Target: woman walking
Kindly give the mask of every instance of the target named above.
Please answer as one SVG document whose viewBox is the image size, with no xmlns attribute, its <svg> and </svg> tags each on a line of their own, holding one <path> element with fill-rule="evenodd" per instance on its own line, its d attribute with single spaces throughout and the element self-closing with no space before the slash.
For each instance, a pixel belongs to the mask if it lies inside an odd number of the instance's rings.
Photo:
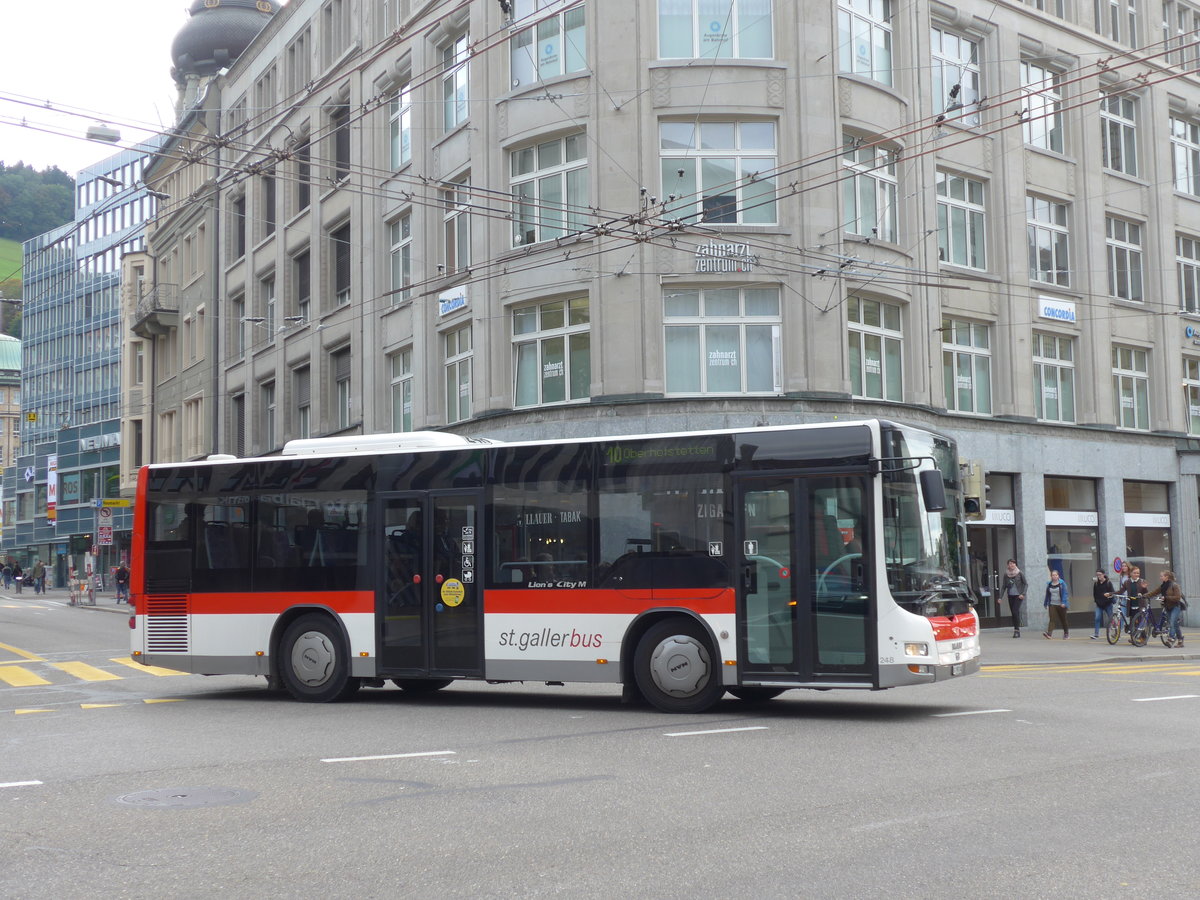
<svg viewBox="0 0 1200 900">
<path fill-rule="evenodd" d="M 1025 576 L 1018 567 L 1014 559 L 1009 559 L 1001 588 L 1001 594 L 1006 597 L 1009 603 L 1014 632 L 1013 638 L 1020 638 L 1020 617 L 1027 590 L 1027 582 Z"/>
<path fill-rule="evenodd" d="M 1067 612 L 1069 608 L 1069 589 L 1067 583 L 1062 579 L 1058 570 L 1053 570 L 1045 591 L 1044 602 L 1044 607 L 1048 610 L 1049 618 L 1047 631 L 1042 634 L 1047 639 L 1052 638 L 1056 624 L 1061 624 L 1063 632 L 1063 640 L 1069 639 L 1069 626 L 1067 618 Z"/>
<path fill-rule="evenodd" d="M 1093 587 L 1093 596 L 1095 604 L 1093 640 L 1098 640 L 1102 629 L 1106 629 L 1111 616 L 1114 599 L 1115 588 L 1104 570 L 1100 569 L 1096 574 Z"/>
</svg>

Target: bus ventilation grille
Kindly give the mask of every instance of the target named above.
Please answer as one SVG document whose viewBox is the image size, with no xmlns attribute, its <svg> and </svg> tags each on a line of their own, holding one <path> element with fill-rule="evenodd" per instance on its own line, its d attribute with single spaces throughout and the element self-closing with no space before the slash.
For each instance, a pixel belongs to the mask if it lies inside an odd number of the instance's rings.
<svg viewBox="0 0 1200 900">
<path fill-rule="evenodd" d="M 159 595 L 144 597 L 147 637 L 147 651 L 151 653 L 162 652 L 185 653 L 189 651 L 189 623 L 187 597 L 183 595 L 171 596 Z"/>
</svg>

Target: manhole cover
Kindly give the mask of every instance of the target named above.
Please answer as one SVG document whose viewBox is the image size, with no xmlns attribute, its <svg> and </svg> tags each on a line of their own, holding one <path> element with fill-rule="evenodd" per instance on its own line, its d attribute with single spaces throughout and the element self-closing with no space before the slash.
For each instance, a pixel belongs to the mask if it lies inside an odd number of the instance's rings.
<svg viewBox="0 0 1200 900">
<path fill-rule="evenodd" d="M 245 803 L 257 798 L 256 792 L 232 788 L 214 787 L 184 787 L 147 790 L 123 795 L 117 798 L 117 802 L 127 805 L 144 808 L 198 808 Z"/>
</svg>

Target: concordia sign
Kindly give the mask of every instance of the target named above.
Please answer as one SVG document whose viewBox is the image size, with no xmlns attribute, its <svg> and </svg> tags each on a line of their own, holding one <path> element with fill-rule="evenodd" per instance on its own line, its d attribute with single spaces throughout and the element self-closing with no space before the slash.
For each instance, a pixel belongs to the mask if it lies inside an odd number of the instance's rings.
<svg viewBox="0 0 1200 900">
<path fill-rule="evenodd" d="M 1039 317 L 1069 323 L 1077 322 L 1075 302 L 1059 300 L 1047 297 L 1038 297 L 1039 306 L 1038 313 Z"/>
</svg>

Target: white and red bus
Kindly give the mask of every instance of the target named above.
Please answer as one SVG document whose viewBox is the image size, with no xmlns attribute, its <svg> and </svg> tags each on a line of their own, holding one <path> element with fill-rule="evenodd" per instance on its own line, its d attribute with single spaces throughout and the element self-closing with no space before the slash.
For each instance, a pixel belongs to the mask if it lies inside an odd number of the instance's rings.
<svg viewBox="0 0 1200 900">
<path fill-rule="evenodd" d="M 978 621 L 963 574 L 964 546 L 955 446 L 943 436 L 886 421 L 871 421 L 526 443 L 495 443 L 430 432 L 293 441 L 277 457 L 229 458 L 145 466 L 139 474 L 133 541 L 132 655 L 137 661 L 193 673 L 262 675 L 303 701 L 333 701 L 389 680 L 407 691 L 433 691 L 460 680 L 612 683 L 668 712 L 699 712 L 728 692 L 745 700 L 764 700 L 791 688 L 873 690 L 939 681 L 979 670 Z"/>
</svg>

